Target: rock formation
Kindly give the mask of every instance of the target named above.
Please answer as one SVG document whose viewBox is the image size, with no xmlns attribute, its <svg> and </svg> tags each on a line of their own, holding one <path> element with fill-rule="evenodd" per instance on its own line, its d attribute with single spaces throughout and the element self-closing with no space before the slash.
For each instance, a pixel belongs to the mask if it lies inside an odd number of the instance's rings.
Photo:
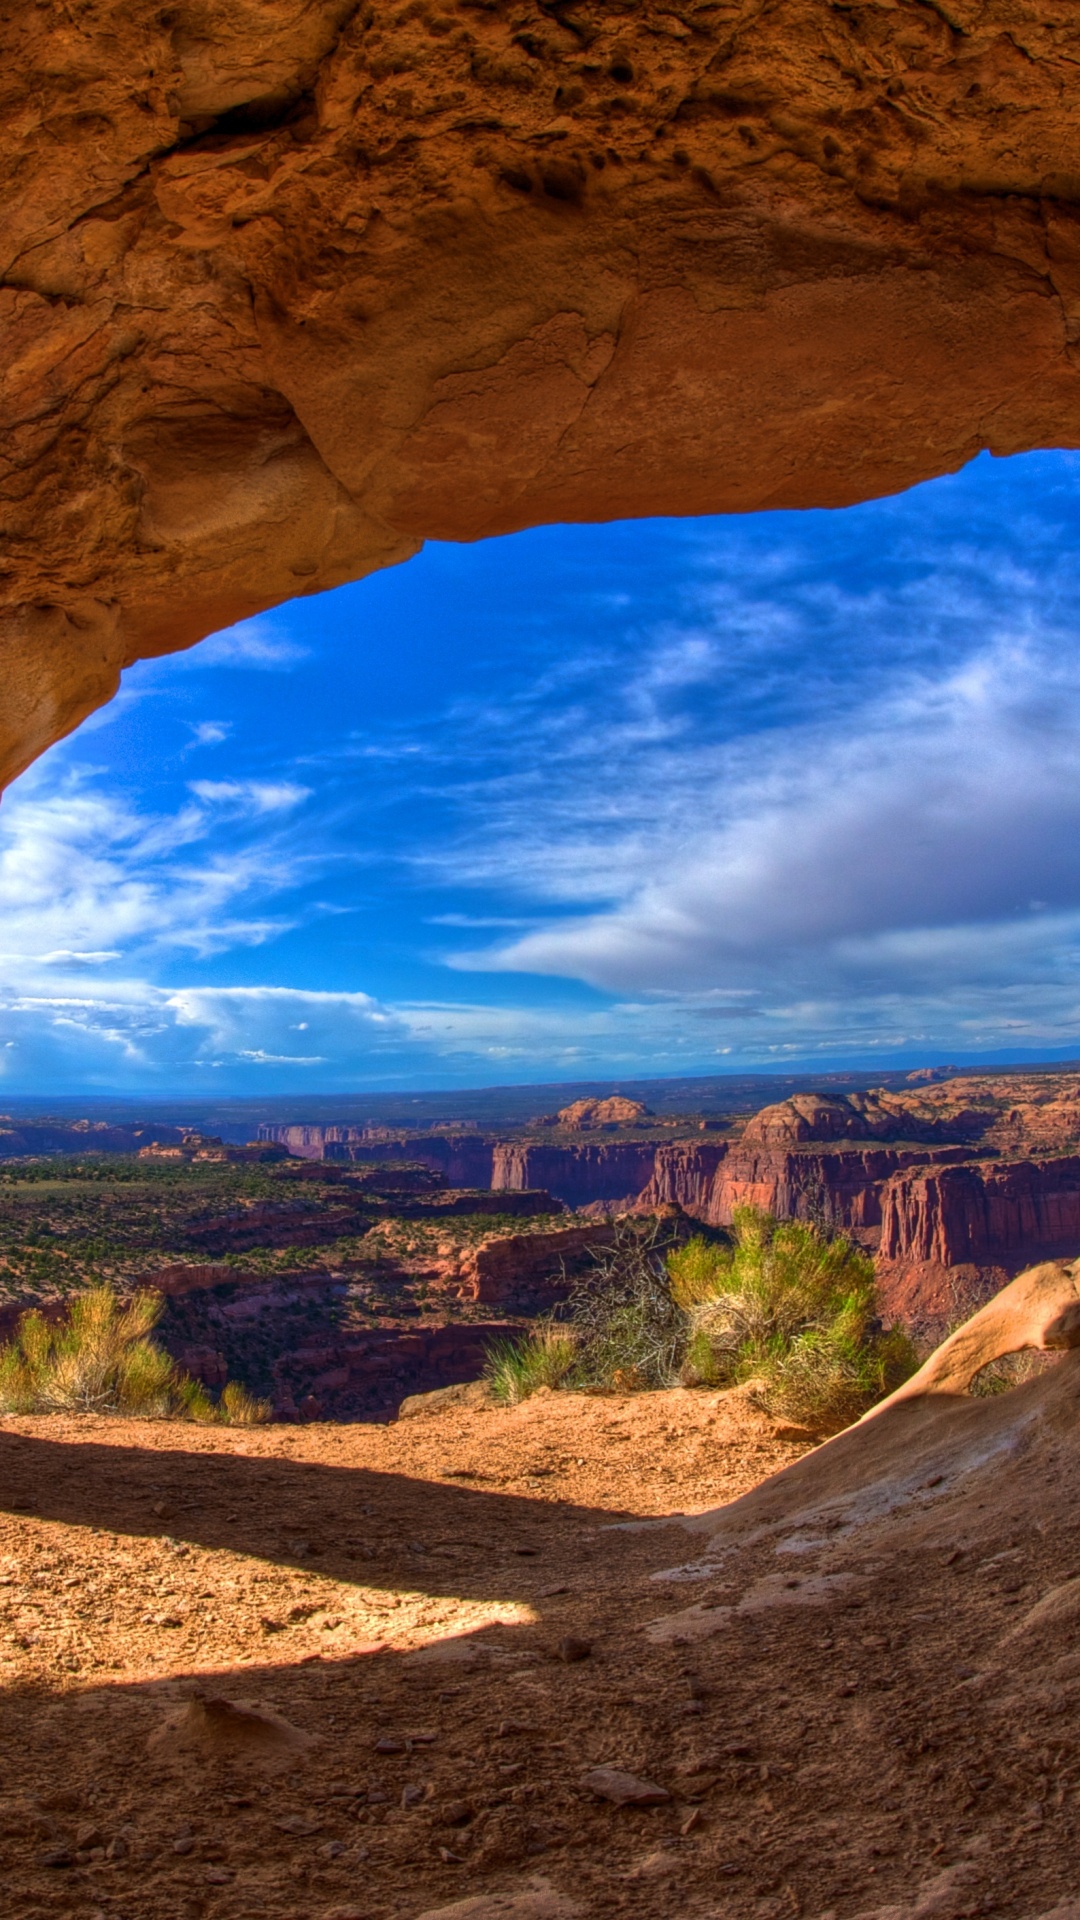
<svg viewBox="0 0 1080 1920">
<path fill-rule="evenodd" d="M 586 1131 L 599 1128 L 612 1129 L 647 1124 L 651 1117 L 650 1110 L 641 1102 L 618 1095 L 600 1099 L 580 1099 L 559 1110 L 553 1123 L 574 1131 Z"/>
<path fill-rule="evenodd" d="M 1072 1155 L 1047 1159 L 966 1164 L 896 1174 L 881 1190 L 881 1257 L 893 1261 L 935 1261 L 944 1265 L 1018 1257 L 1034 1248 L 1080 1247 L 1080 1156 Z"/>
<path fill-rule="evenodd" d="M 492 1185 L 506 1191 L 544 1187 L 569 1206 L 582 1206 L 597 1201 L 633 1200 L 651 1178 L 657 1151 L 654 1141 L 634 1142 L 585 1142 L 563 1145 L 527 1142 L 507 1142 L 494 1145 L 492 1164 Z"/>
<path fill-rule="evenodd" d="M 0 26 L 5 126 L 0 138 L 5 549 L 0 776 L 7 778 L 111 695 L 126 662 L 184 646 L 246 614 L 409 556 L 427 536 L 465 541 L 545 521 L 846 503 L 955 469 L 975 453 L 1080 442 L 1080 228 L 1076 158 L 1080 21 L 1048 0 L 842 7 L 825 0 L 720 0 L 676 7 L 423 0 L 394 12 L 349 0 L 176 0 L 85 0 L 77 9 L 10 0 Z"/>
</svg>

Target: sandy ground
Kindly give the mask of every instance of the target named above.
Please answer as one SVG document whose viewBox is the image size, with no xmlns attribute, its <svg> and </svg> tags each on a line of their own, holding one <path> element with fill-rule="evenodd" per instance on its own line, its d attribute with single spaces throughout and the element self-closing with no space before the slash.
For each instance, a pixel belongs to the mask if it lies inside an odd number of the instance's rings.
<svg viewBox="0 0 1080 1920">
<path fill-rule="evenodd" d="M 938 1550 L 913 1564 L 871 1557 L 827 1606 L 780 1606 L 734 1618 L 730 1630 L 697 1644 L 647 1637 L 649 1624 L 687 1603 L 731 1600 L 722 1570 L 705 1587 L 662 1577 L 688 1558 L 688 1536 L 677 1517 L 728 1501 L 807 1449 L 736 1395 L 681 1391 L 623 1398 L 544 1395 L 513 1411 L 454 1409 L 388 1426 L 313 1426 L 218 1432 L 169 1423 L 17 1418 L 0 1421 L 0 1909 L 23 1920 L 62 1912 L 108 1920 L 410 1920 L 471 1896 L 506 1896 L 546 1884 L 578 1913 L 820 1920 L 877 1911 L 937 1885 L 925 1913 L 1039 1915 L 1071 1888 L 1080 1732 L 1059 1709 L 1003 1734 L 970 1690 L 974 1641 L 1040 1592 L 1039 1541 L 1001 1540 L 979 1565 Z M 596 1766 L 616 1767 L 665 1791 L 659 1805 L 613 1805 L 583 1779 Z M 255 1703 L 256 1719 L 212 1702 Z"/>
</svg>

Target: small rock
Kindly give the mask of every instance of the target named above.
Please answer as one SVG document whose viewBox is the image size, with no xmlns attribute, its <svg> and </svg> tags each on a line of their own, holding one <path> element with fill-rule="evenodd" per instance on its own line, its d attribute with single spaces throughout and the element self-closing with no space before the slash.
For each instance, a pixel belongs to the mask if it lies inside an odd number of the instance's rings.
<svg viewBox="0 0 1080 1920">
<path fill-rule="evenodd" d="M 220 1886 L 230 1884 L 235 1876 L 230 1869 L 220 1866 L 210 1866 L 205 1869 L 203 1877 L 207 1884 Z"/>
<path fill-rule="evenodd" d="M 563 1662 L 569 1664 L 582 1661 L 591 1656 L 593 1644 L 569 1634 L 560 1640 L 556 1648 L 556 1655 Z"/>
<path fill-rule="evenodd" d="M 575 1920 L 581 1910 L 538 1875 L 524 1886 L 519 1883 L 516 1888 L 470 1896 L 445 1906 L 425 1911 L 417 1920 Z M 357 1909 L 325 1916 L 323 1920 L 351 1920 Z"/>
<path fill-rule="evenodd" d="M 380 1787 L 373 1787 L 368 1790 L 366 1797 L 368 1805 L 384 1805 L 389 1804 L 391 1797 L 387 1791 Z"/>
<path fill-rule="evenodd" d="M 400 1804 L 404 1810 L 417 1805 L 425 1798 L 425 1788 L 415 1783 L 408 1783 L 403 1787 Z"/>
<path fill-rule="evenodd" d="M 172 1847 L 173 1852 L 179 1855 L 188 1855 L 194 1850 L 195 1840 L 190 1836 L 181 1836 L 173 1842 Z"/>
<path fill-rule="evenodd" d="M 501 1739 L 531 1733 L 535 1730 L 533 1726 L 527 1723 L 513 1720 L 503 1720 L 498 1728 L 496 1737 Z"/>
<path fill-rule="evenodd" d="M 74 1865 L 74 1854 L 67 1848 L 56 1848 L 48 1851 L 41 1856 L 41 1865 L 50 1868 L 66 1868 Z"/>
<path fill-rule="evenodd" d="M 287 1834 L 299 1837 L 306 1837 L 314 1834 L 321 1830 L 321 1822 L 301 1814 L 294 1814 L 281 1817 L 273 1823 L 279 1830 Z"/>
<path fill-rule="evenodd" d="M 129 1851 L 128 1843 L 123 1837 L 118 1835 L 109 1843 L 106 1849 L 106 1859 L 118 1861 L 124 1860 L 128 1857 Z"/>
<path fill-rule="evenodd" d="M 75 1842 L 76 1850 L 87 1850 L 103 1843 L 103 1837 L 99 1828 L 94 1823 L 84 1823 L 77 1828 Z"/>
<path fill-rule="evenodd" d="M 443 1804 L 439 1811 L 439 1819 L 445 1826 L 458 1827 L 468 1824 L 474 1816 L 475 1808 L 466 1800 L 451 1800 Z"/>
<path fill-rule="evenodd" d="M 695 1808 L 680 1825 L 680 1834 L 685 1837 L 699 1824 L 701 1817 L 700 1808 Z"/>
<path fill-rule="evenodd" d="M 274 1634 L 285 1630 L 285 1623 L 267 1616 L 261 1616 L 259 1625 L 264 1634 Z"/>
<path fill-rule="evenodd" d="M 374 1752 L 385 1755 L 405 1752 L 405 1744 L 403 1740 L 387 1737 L 382 1737 L 374 1744 Z"/>
<path fill-rule="evenodd" d="M 653 1806 L 668 1802 L 671 1797 L 668 1791 L 657 1785 L 612 1767 L 602 1766 L 591 1770 L 583 1776 L 582 1784 L 598 1796 L 616 1805 Z"/>
<path fill-rule="evenodd" d="M 335 1859 L 347 1852 L 346 1844 L 336 1839 L 323 1844 L 317 1849 L 318 1857 L 328 1861 Z"/>
<path fill-rule="evenodd" d="M 397 1416 L 399 1420 L 412 1418 L 438 1412 L 454 1406 L 469 1407 L 485 1407 L 494 1403 L 490 1388 L 486 1380 L 454 1385 L 427 1393 L 408 1396 L 399 1406 Z"/>
</svg>

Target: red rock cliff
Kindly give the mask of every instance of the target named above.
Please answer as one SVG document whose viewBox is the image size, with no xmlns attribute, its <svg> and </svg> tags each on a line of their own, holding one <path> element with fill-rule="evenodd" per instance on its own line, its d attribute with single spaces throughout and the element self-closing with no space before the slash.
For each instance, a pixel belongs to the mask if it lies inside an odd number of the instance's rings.
<svg viewBox="0 0 1080 1920">
<path fill-rule="evenodd" d="M 641 1195 L 642 1204 L 676 1203 L 694 1217 L 716 1226 L 730 1225 L 736 1207 L 750 1204 L 782 1218 L 813 1219 L 835 1229 L 870 1231 L 880 1226 L 882 1185 L 905 1166 L 925 1164 L 929 1155 L 962 1157 L 963 1150 L 872 1146 L 791 1150 L 755 1145 L 748 1130 L 742 1141 L 732 1143 L 674 1144 L 656 1149 L 654 1176 Z"/>
<path fill-rule="evenodd" d="M 952 1266 L 966 1262 L 983 1263 L 1051 1251 L 1080 1251 L 1080 1155 L 1036 1160 L 982 1163 L 897 1173 L 883 1188 L 881 1199 L 882 1229 L 879 1255 L 886 1261 L 927 1261 Z"/>
<path fill-rule="evenodd" d="M 543 1187 L 570 1206 L 583 1206 L 597 1200 L 626 1200 L 635 1198 L 651 1179 L 657 1150 L 655 1143 L 647 1142 L 585 1142 L 564 1146 L 526 1143 L 505 1143 L 494 1146 L 490 1183 L 495 1188 L 509 1191 Z"/>
</svg>

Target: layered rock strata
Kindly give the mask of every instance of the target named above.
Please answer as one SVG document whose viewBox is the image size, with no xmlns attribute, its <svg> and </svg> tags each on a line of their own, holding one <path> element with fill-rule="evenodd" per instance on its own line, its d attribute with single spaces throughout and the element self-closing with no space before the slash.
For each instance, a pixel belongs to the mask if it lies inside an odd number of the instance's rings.
<svg viewBox="0 0 1080 1920">
<path fill-rule="evenodd" d="M 584 1142 L 561 1146 L 523 1142 L 497 1143 L 493 1149 L 491 1180 L 493 1187 L 509 1192 L 543 1186 L 568 1206 L 583 1206 L 594 1202 L 626 1200 L 637 1196 L 651 1179 L 657 1156 L 655 1141 L 629 1142 Z"/>
<path fill-rule="evenodd" d="M 931 1261 L 945 1265 L 992 1260 L 1021 1261 L 1035 1251 L 1080 1247 L 1080 1155 L 1038 1160 L 979 1163 L 920 1170 L 891 1177 L 881 1190 L 881 1258 L 896 1261 Z"/>
<path fill-rule="evenodd" d="M 737 1207 L 751 1205 L 781 1218 L 801 1218 L 835 1230 L 878 1233 L 882 1222 L 882 1194 L 887 1183 L 904 1169 L 965 1159 L 964 1148 L 872 1147 L 831 1149 L 826 1146 L 795 1152 L 746 1144 L 742 1143 L 660 1147 L 656 1152 L 653 1175 L 638 1199 L 641 1207 L 675 1205 L 709 1225 L 730 1226 Z"/>
<path fill-rule="evenodd" d="M 388 10 L 344 0 L 268 6 L 261 0 L 95 0 L 59 9 L 11 0 L 1 21 L 0 254 L 4 550 L 0 777 L 8 777 L 112 694 L 125 663 L 180 647 L 259 609 L 405 558 L 427 537 L 467 540 L 547 521 L 845 504 L 956 468 L 975 453 L 1080 442 L 1077 18 L 1046 0 L 839 7 L 823 0 L 611 7 L 469 0 Z"/>
</svg>

